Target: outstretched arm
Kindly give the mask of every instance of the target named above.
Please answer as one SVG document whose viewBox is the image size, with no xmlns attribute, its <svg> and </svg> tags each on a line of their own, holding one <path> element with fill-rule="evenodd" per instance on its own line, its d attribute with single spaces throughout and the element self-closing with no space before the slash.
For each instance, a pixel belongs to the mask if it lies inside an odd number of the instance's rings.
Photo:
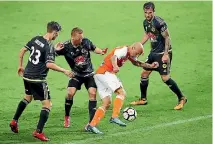
<svg viewBox="0 0 213 144">
<path fill-rule="evenodd" d="M 102 54 L 103 55 L 107 53 L 108 48 L 102 49 L 96 47 L 94 51 L 96 54 Z"/>
<path fill-rule="evenodd" d="M 156 68 L 160 65 L 156 62 L 152 62 L 154 63 L 150 64 L 137 60 L 133 59 L 134 58 L 129 58 L 129 59 L 133 65 L 140 67 L 149 68 Z"/>
<path fill-rule="evenodd" d="M 143 46 L 147 41 L 149 38 L 148 34 L 146 32 L 142 38 L 141 43 Z"/>
</svg>

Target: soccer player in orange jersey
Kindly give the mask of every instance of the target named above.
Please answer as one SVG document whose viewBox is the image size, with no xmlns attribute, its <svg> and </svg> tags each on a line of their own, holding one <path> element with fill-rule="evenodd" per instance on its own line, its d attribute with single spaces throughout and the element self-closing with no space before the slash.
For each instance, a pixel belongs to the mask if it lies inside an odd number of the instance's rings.
<svg viewBox="0 0 213 144">
<path fill-rule="evenodd" d="M 119 119 L 119 114 L 123 104 L 126 94 L 121 82 L 116 75 L 117 72 L 119 72 L 119 68 L 123 65 L 125 61 L 129 60 L 135 65 L 141 67 L 156 68 L 158 67 L 158 63 L 154 62 L 152 64 L 148 64 L 143 62 L 137 61 L 137 57 L 144 53 L 143 45 L 142 44 L 138 42 L 139 43 L 135 43 L 130 46 L 123 46 L 115 48 L 105 57 L 104 61 L 100 67 L 98 68 L 94 77 L 98 90 L 99 95 L 102 100 L 102 104 L 96 111 L 95 115 L 90 123 L 87 127 L 86 130 L 97 134 L 101 134 L 103 133 L 96 128 L 97 125 L 104 116 L 106 111 L 110 106 L 112 97 L 112 94 L 115 93 L 116 97 L 114 101 L 112 116 L 111 115 L 110 123 L 114 123 L 119 125 L 122 126 L 126 126 L 126 124 Z"/>
</svg>

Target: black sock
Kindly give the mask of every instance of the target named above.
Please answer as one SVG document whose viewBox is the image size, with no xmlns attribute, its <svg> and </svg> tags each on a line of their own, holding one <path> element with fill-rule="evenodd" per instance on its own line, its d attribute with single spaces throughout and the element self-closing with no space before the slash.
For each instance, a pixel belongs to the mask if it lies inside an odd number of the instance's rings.
<svg viewBox="0 0 213 144">
<path fill-rule="evenodd" d="M 65 98 L 65 116 L 70 116 L 71 106 L 72 108 L 73 102 L 73 98 L 69 99 L 71 98 Z"/>
<path fill-rule="evenodd" d="M 91 122 L 94 116 L 96 111 L 97 101 L 89 101 L 88 107 L 89 111 L 89 122 Z"/>
<path fill-rule="evenodd" d="M 47 108 L 43 107 L 40 113 L 40 117 L 37 127 L 37 131 L 38 133 L 42 133 L 44 126 L 48 118 L 50 110 Z"/>
<path fill-rule="evenodd" d="M 183 97 L 183 95 L 175 81 L 170 78 L 170 79 L 165 82 L 169 87 L 177 96 L 179 100 Z"/>
<path fill-rule="evenodd" d="M 147 88 L 149 83 L 149 79 L 147 78 L 141 78 L 140 87 L 141 95 L 141 99 L 145 99 L 144 98 L 146 99 L 147 95 Z"/>
<path fill-rule="evenodd" d="M 13 118 L 14 120 L 18 121 L 19 118 L 26 107 L 29 103 L 26 99 L 24 99 L 21 101 L 20 102 L 18 106 L 15 114 Z"/>
</svg>

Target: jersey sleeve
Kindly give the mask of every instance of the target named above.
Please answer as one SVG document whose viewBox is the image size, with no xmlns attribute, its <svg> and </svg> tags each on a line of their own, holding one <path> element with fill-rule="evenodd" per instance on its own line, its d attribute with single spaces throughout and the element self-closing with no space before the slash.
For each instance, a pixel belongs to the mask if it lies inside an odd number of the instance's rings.
<svg viewBox="0 0 213 144">
<path fill-rule="evenodd" d="M 147 27 L 145 23 L 146 23 L 144 19 L 143 25 L 145 33 L 147 33 Z"/>
<path fill-rule="evenodd" d="M 94 51 L 96 48 L 96 46 L 92 43 L 93 42 L 86 38 L 84 39 L 83 40 L 83 46 L 85 47 L 90 51 Z"/>
<path fill-rule="evenodd" d="M 55 61 L 55 51 L 54 46 L 48 44 L 46 47 L 45 61 L 45 63 L 54 63 Z"/>
<path fill-rule="evenodd" d="M 120 59 L 126 56 L 127 54 L 127 48 L 125 46 L 124 48 L 118 49 L 115 50 L 114 55 L 117 56 L 118 59 Z"/>
<path fill-rule="evenodd" d="M 137 61 L 138 60 L 136 56 L 134 57 L 130 57 L 132 60 Z"/>
<path fill-rule="evenodd" d="M 31 48 L 33 45 L 33 43 L 35 39 L 35 37 L 31 39 L 24 47 L 28 49 L 29 50 L 31 50 Z"/>
<path fill-rule="evenodd" d="M 167 28 L 167 24 L 166 23 L 162 18 L 158 17 L 156 18 L 157 20 L 157 28 L 161 33 L 165 31 Z"/>
</svg>

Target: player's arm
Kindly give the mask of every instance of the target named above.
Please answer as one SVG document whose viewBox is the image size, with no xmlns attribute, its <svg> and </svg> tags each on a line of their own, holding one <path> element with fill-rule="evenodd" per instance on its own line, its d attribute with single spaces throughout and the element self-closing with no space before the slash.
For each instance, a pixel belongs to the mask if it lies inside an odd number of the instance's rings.
<svg viewBox="0 0 213 144">
<path fill-rule="evenodd" d="M 31 48 L 33 47 L 33 43 L 36 37 L 33 38 L 20 50 L 19 55 L 19 59 L 18 74 L 19 76 L 23 76 L 24 71 L 23 64 L 23 58 L 25 54 L 28 50 L 31 51 L 33 50 Z"/>
<path fill-rule="evenodd" d="M 48 45 L 46 52 L 46 67 L 55 71 L 61 72 L 68 76 L 68 77 L 72 77 L 74 76 L 72 72 L 63 68 L 62 68 L 59 66 L 55 64 L 55 52 L 54 47 L 49 47 Z"/>
<path fill-rule="evenodd" d="M 107 53 L 108 48 L 102 49 L 95 46 L 92 42 L 91 40 L 90 42 L 90 40 L 86 38 L 83 40 L 87 47 L 88 47 L 89 51 L 92 51 L 97 54 L 102 54 L 103 55 Z"/>
<path fill-rule="evenodd" d="M 165 47 L 164 54 L 168 55 L 168 53 L 171 43 L 170 37 L 169 33 L 168 28 L 162 32 L 161 33 L 162 35 L 165 39 Z"/>
<path fill-rule="evenodd" d="M 97 47 L 96 47 L 94 51 L 96 54 L 102 54 L 103 55 L 107 53 L 108 48 L 102 49 L 101 49 Z"/>
<path fill-rule="evenodd" d="M 143 45 L 146 43 L 149 38 L 148 34 L 145 32 L 142 38 L 141 43 Z"/>
<path fill-rule="evenodd" d="M 117 73 L 119 70 L 119 66 L 118 68 L 117 61 L 118 57 L 115 55 L 114 54 L 111 58 L 111 60 L 113 68 L 113 72 Z"/>
<path fill-rule="evenodd" d="M 56 56 L 64 55 L 66 53 L 66 49 L 64 43 L 58 42 L 54 47 Z"/>
<path fill-rule="evenodd" d="M 146 63 L 133 58 L 129 58 L 129 59 L 133 65 L 140 67 L 147 68 L 156 68 L 160 65 L 156 62 L 154 62 L 151 64 Z"/>
<path fill-rule="evenodd" d="M 20 50 L 19 55 L 19 60 L 18 73 L 20 76 L 23 76 L 24 71 L 23 64 L 23 58 L 25 54 L 28 50 L 28 49 L 24 47 Z"/>
</svg>

